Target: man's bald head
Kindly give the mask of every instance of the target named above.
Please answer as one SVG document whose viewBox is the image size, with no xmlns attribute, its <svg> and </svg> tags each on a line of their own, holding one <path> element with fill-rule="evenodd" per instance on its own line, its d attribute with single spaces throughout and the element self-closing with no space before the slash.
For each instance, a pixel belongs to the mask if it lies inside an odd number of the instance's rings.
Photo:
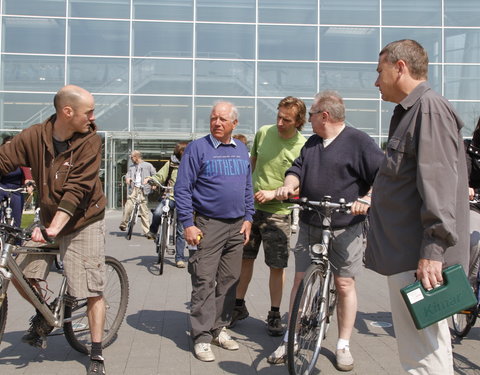
<svg viewBox="0 0 480 375">
<path fill-rule="evenodd" d="M 57 113 L 59 113 L 65 106 L 69 106 L 73 108 L 77 108 L 79 103 L 86 98 L 92 95 L 86 90 L 78 86 L 74 85 L 68 85 L 61 88 L 57 93 L 54 98 L 54 106 Z"/>
</svg>

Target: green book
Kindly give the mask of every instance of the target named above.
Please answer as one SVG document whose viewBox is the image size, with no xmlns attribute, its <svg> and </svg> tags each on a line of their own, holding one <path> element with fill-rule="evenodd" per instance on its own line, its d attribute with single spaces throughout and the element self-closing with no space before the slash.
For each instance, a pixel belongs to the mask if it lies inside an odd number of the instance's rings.
<svg viewBox="0 0 480 375">
<path fill-rule="evenodd" d="M 442 273 L 443 275 L 444 284 L 429 291 L 424 288 L 419 280 L 401 289 L 401 293 L 406 303 L 417 329 L 423 329 L 462 310 L 470 308 L 478 302 L 468 281 L 462 266 L 458 264 L 444 269 Z"/>
</svg>

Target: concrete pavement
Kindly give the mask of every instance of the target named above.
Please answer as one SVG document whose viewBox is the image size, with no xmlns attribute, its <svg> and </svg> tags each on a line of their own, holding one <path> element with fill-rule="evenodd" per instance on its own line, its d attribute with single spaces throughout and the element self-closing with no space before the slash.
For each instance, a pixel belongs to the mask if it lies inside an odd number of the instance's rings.
<svg viewBox="0 0 480 375">
<path fill-rule="evenodd" d="M 241 344 L 238 351 L 230 352 L 213 346 L 216 362 L 204 363 L 194 358 L 189 333 L 188 308 L 191 288 L 188 271 L 174 267 L 173 256 L 168 256 L 164 274 L 158 277 L 153 243 L 140 235 L 140 224 L 137 225 L 131 241 L 127 241 L 124 234 L 117 229 L 122 214 L 118 211 L 108 211 L 107 216 L 107 253 L 119 259 L 128 272 L 130 284 L 130 299 L 125 321 L 122 326 L 117 340 L 105 351 L 107 375 L 152 375 L 163 374 L 196 375 L 237 374 L 242 375 L 288 375 L 287 367 L 283 365 L 274 366 L 267 363 L 266 358 L 278 345 L 280 338 L 273 338 L 267 334 L 265 321 L 270 307 L 268 285 L 268 270 L 261 257 L 256 261 L 254 276 L 246 297 L 250 317 L 238 323 L 230 333 Z M 366 269 L 358 279 L 359 309 L 351 342 L 351 349 L 355 359 L 355 369 L 348 374 L 374 375 L 379 374 L 402 374 L 393 329 L 387 326 L 392 324 L 385 278 Z M 27 327 L 33 309 L 11 287 L 9 295 L 9 309 L 6 330 L 0 349 L 0 375 L 21 374 L 66 374 L 70 375 L 83 374 L 89 358 L 72 350 L 60 331 L 50 337 L 47 350 L 39 350 L 22 343 L 20 339 Z M 454 341 L 455 373 L 463 375 L 480 374 L 480 323 L 476 325 L 463 341 Z M 318 374 L 341 374 L 333 367 L 336 339 L 336 321 L 331 326 L 317 365 Z M 293 272 L 293 256 L 287 272 L 287 281 L 281 308 L 285 323 Z M 52 273 L 49 287 L 55 291 L 59 275 Z"/>
</svg>

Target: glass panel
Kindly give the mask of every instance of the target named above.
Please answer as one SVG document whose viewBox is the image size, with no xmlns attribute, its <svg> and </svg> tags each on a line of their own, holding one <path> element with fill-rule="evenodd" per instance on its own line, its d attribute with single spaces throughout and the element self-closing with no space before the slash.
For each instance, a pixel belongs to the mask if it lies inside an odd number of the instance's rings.
<svg viewBox="0 0 480 375">
<path fill-rule="evenodd" d="M 241 133 L 247 136 L 254 133 L 255 114 L 254 105 L 254 99 L 243 99 L 236 98 L 232 99 L 227 99 L 227 101 L 231 101 L 237 107 L 239 114 L 239 122 L 234 132 L 236 134 Z M 199 97 L 195 99 L 195 133 L 202 135 L 203 134 L 210 134 L 210 125 L 209 120 L 212 107 L 215 102 L 219 100 L 223 100 L 225 99 L 220 97 L 214 98 L 203 98 Z"/>
<path fill-rule="evenodd" d="M 359 1 L 345 0 L 320 0 L 320 22 L 323 24 L 340 24 L 353 25 L 357 24 L 370 25 L 379 25 L 379 14 L 380 2 L 377 0 L 363 0 Z"/>
<path fill-rule="evenodd" d="M 458 102 L 452 101 L 450 102 L 457 111 L 460 117 L 463 121 L 465 125 L 461 132 L 464 137 L 471 137 L 475 128 L 477 123 L 480 116 L 480 102 Z"/>
<path fill-rule="evenodd" d="M 179 23 L 163 23 L 141 22 L 134 22 L 133 26 L 134 36 L 134 56 L 141 56 L 176 57 L 192 57 L 193 42 L 192 31 L 193 24 Z"/>
<path fill-rule="evenodd" d="M 480 29 L 445 29 L 445 63 L 480 63 Z"/>
<path fill-rule="evenodd" d="M 58 19 L 36 18 L 25 18 L 3 17 L 3 47 L 2 51 L 8 52 L 54 54 L 63 54 L 65 51 L 65 21 Z"/>
<path fill-rule="evenodd" d="M 331 26 L 320 28 L 320 60 L 351 61 L 371 61 L 377 58 L 378 54 L 379 36 L 379 29 L 370 27 L 348 27 Z"/>
<path fill-rule="evenodd" d="M 193 0 L 133 0 L 134 18 L 139 19 L 171 20 L 193 20 Z"/>
<path fill-rule="evenodd" d="M 66 0 L 3 0 L 3 14 L 24 15 L 49 16 L 65 16 L 66 12 Z"/>
<path fill-rule="evenodd" d="M 4 90 L 9 90 L 20 91 L 24 90 L 29 91 L 51 91 L 55 92 L 64 85 L 64 57 L 42 56 L 32 56 L 2 55 L 2 81 Z"/>
<path fill-rule="evenodd" d="M 0 94 L 0 113 L 1 119 L 0 123 L 1 129 L 24 129 L 31 125 L 45 121 L 50 115 L 54 114 L 53 100 L 54 94 L 44 94 L 22 93 L 16 94 L 8 93 Z"/>
<path fill-rule="evenodd" d="M 132 97 L 132 130 L 143 131 L 173 132 L 178 133 L 191 133 L 192 123 L 192 99 L 189 97 L 160 97 Z"/>
<path fill-rule="evenodd" d="M 120 21 L 70 20 L 69 24 L 70 32 L 69 38 L 70 40 L 70 54 L 95 55 L 126 56 L 129 54 L 129 22 Z"/>
<path fill-rule="evenodd" d="M 350 126 L 354 127 L 365 132 L 370 135 L 378 135 L 379 124 L 378 123 L 378 101 L 345 100 L 346 117 L 345 123 Z"/>
<path fill-rule="evenodd" d="M 456 27 L 461 26 L 468 26 L 479 27 L 480 9 L 479 5 L 478 0 L 443 0 L 444 4 L 445 26 L 452 26 Z"/>
<path fill-rule="evenodd" d="M 480 66 L 445 66 L 445 96 L 449 99 L 478 100 L 480 97 Z"/>
<path fill-rule="evenodd" d="M 229 0 L 224 1 L 212 0 L 196 0 L 197 12 L 197 21 L 216 21 L 227 22 L 231 21 L 236 22 L 255 22 L 255 18 L 256 0 L 237 0 L 233 1 Z"/>
<path fill-rule="evenodd" d="M 130 0 L 110 0 L 106 1 L 90 0 L 69 0 L 70 4 L 69 8 L 71 17 L 105 18 L 119 18 L 128 19 L 130 16 Z"/>
<path fill-rule="evenodd" d="M 132 91 L 137 94 L 177 94 L 192 95 L 192 60 L 176 60 L 134 59 L 132 67 Z"/>
<path fill-rule="evenodd" d="M 222 24 L 199 24 L 196 26 L 197 34 L 197 52 L 196 56 L 202 58 L 217 58 L 240 59 L 251 59 L 255 58 L 255 27 L 252 25 Z"/>
<path fill-rule="evenodd" d="M 317 53 L 317 27 L 287 26 L 258 26 L 258 49 L 259 59 L 299 60 L 315 60 Z"/>
<path fill-rule="evenodd" d="M 259 22 L 266 23 L 279 23 L 302 24 L 316 24 L 318 11 L 317 8 L 317 0 L 297 0 L 294 2 L 280 2 L 277 0 L 259 0 L 258 3 Z"/>
<path fill-rule="evenodd" d="M 383 44 L 385 45 L 393 41 L 404 39 L 412 39 L 418 41 L 427 51 L 430 63 L 441 62 L 441 45 L 442 47 L 441 29 L 428 29 L 406 28 L 384 28 L 382 31 L 382 36 Z M 378 55 L 379 51 L 375 54 L 378 61 Z"/>
<path fill-rule="evenodd" d="M 94 95 L 95 103 L 95 112 L 96 122 L 99 131 L 124 131 L 128 130 L 128 96 L 124 95 Z"/>
<path fill-rule="evenodd" d="M 201 95 L 216 95 L 239 96 L 254 96 L 254 62 L 220 61 L 196 61 L 196 94 Z"/>
<path fill-rule="evenodd" d="M 397 104 L 391 102 L 381 101 L 381 134 L 385 136 L 388 136 L 390 124 L 394 109 Z"/>
<path fill-rule="evenodd" d="M 374 85 L 374 83 L 377 78 L 376 68 L 378 64 L 346 64 L 320 63 L 320 89 L 333 89 L 339 92 L 343 97 L 358 98 L 378 98 L 378 90 Z"/>
<path fill-rule="evenodd" d="M 437 0 L 404 0 L 400 2 L 396 0 L 382 0 L 382 19 L 383 25 L 404 25 L 408 26 L 412 25 L 417 26 L 438 26 L 442 25 L 441 18 L 442 2 Z"/>
<path fill-rule="evenodd" d="M 92 92 L 117 93 L 128 93 L 128 59 L 123 59 L 87 57 L 70 57 L 68 60 L 68 81 L 73 84 L 80 86 Z"/>
<path fill-rule="evenodd" d="M 317 63 L 292 63 L 258 62 L 258 96 L 311 96 L 315 93 L 317 85 Z"/>
</svg>

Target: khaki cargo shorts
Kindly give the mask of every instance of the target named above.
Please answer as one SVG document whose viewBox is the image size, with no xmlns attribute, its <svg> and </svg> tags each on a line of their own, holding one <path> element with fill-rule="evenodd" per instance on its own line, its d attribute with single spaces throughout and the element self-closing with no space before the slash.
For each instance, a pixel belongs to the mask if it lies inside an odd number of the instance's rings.
<svg viewBox="0 0 480 375">
<path fill-rule="evenodd" d="M 61 260 L 63 261 L 64 271 L 67 278 L 68 292 L 69 294 L 78 298 L 96 297 L 102 295 L 105 285 L 105 258 L 104 254 L 105 246 L 105 224 L 104 219 L 91 224 L 88 226 L 70 234 L 59 237 L 55 240 L 59 247 Z M 42 280 L 46 280 L 55 255 L 31 254 L 19 254 L 16 260 L 19 265 L 23 270 L 26 277 Z"/>
</svg>

